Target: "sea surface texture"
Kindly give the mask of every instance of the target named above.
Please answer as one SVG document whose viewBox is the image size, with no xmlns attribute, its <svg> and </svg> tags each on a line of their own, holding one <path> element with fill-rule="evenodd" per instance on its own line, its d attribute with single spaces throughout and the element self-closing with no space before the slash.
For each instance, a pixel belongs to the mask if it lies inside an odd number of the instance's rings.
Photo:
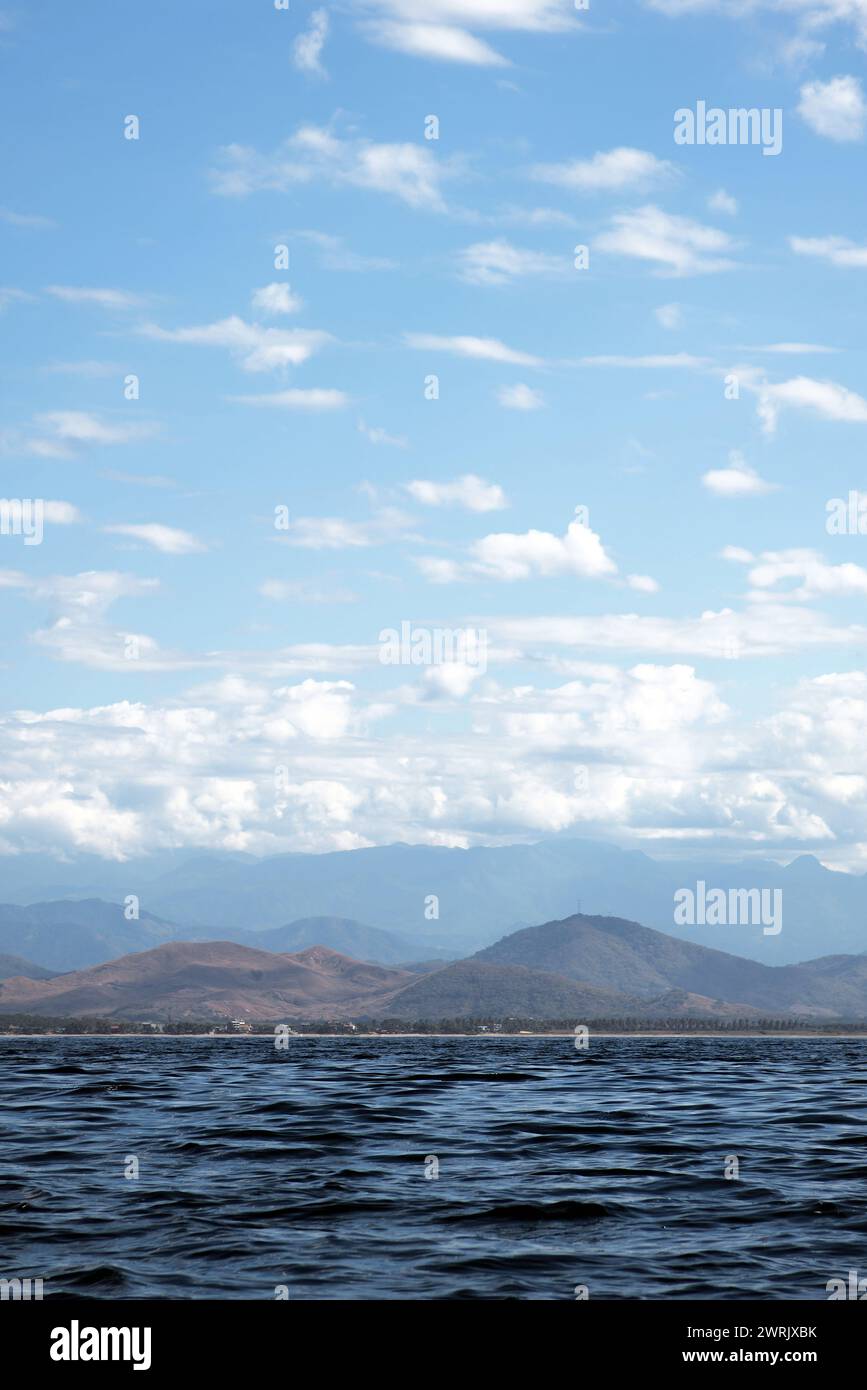
<svg viewBox="0 0 867 1390">
<path fill-rule="evenodd" d="M 867 1041 L 836 1039 L 594 1039 L 581 1051 L 571 1038 L 292 1039 L 284 1052 L 270 1039 L 34 1039 L 0 1038 L 0 1277 L 43 1278 L 45 1297 L 308 1299 L 573 1299 L 585 1288 L 590 1298 L 822 1300 L 828 1280 L 867 1270 Z"/>
</svg>

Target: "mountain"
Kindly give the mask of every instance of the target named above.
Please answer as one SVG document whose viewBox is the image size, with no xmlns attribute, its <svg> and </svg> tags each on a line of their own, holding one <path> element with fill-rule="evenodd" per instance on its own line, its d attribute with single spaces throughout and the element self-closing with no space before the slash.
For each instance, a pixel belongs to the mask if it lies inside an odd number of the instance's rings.
<svg viewBox="0 0 867 1390">
<path fill-rule="evenodd" d="M 390 965 L 404 963 L 417 947 L 412 938 L 381 930 L 350 919 L 333 917 L 312 917 L 277 927 L 253 932 L 233 933 L 230 938 L 261 949 L 289 953 L 301 951 L 307 946 L 324 945 L 337 952 L 360 959 Z"/>
<path fill-rule="evenodd" d="M 126 953 L 138 951 L 185 934 L 184 930 L 145 911 L 141 911 L 139 920 L 126 920 L 122 905 L 94 899 L 77 901 L 42 902 L 29 906 L 0 904 L 0 952 L 23 952 L 40 966 L 56 971 L 69 971 L 106 961 Z"/>
<path fill-rule="evenodd" d="M 867 1016 L 867 956 L 828 956 L 796 966 L 770 966 L 674 938 L 634 922 L 615 918 L 579 915 L 514 932 L 472 958 L 485 964 L 521 965 L 648 1000 L 658 997 L 663 990 L 682 990 L 729 1004 L 773 1012 L 856 1019 Z"/>
<path fill-rule="evenodd" d="M 23 976 L 34 980 L 51 978 L 55 973 L 30 962 L 16 955 L 0 953 L 0 981 L 14 976 Z"/>
<path fill-rule="evenodd" d="M 250 1021 L 295 1018 L 341 1018 L 385 1011 L 398 990 L 414 978 L 405 972 L 354 960 L 317 945 L 293 956 L 268 952 L 219 941 L 200 943 L 171 943 L 42 982 L 20 977 L 0 981 L 0 1013 L 36 1013 L 54 1017 L 72 1015 L 162 1021 L 173 1019 L 242 1017 Z"/>
<path fill-rule="evenodd" d="M 172 940 L 209 940 L 218 935 L 214 929 L 187 926 L 165 920 L 143 910 L 138 920 L 127 921 L 122 904 L 93 899 L 37 903 L 27 906 L 0 904 L 0 952 L 24 950 L 40 966 L 62 971 L 77 970 Z M 311 945 L 322 944 L 351 957 L 386 964 L 400 964 L 415 953 L 417 943 L 409 936 L 403 937 L 350 919 L 321 917 L 311 918 L 260 931 L 235 928 L 224 932 L 224 938 L 253 948 L 286 953 L 298 952 Z"/>
<path fill-rule="evenodd" d="M 857 1020 L 867 1018 L 867 956 L 827 956 L 796 966 L 769 966 L 683 941 L 624 919 L 578 915 L 514 932 L 474 956 L 418 974 L 357 959 L 317 944 L 296 953 L 271 952 L 227 941 L 170 942 L 85 969 L 39 980 L 18 975 L 0 980 L 0 1013 L 78 1014 L 156 1020 L 240 1016 L 250 1019 L 397 1017 L 408 1021 L 463 1017 L 521 1017 L 530 1019 L 659 1018 L 682 1014 L 704 1018 L 769 1016 Z"/>
<path fill-rule="evenodd" d="M 488 964 L 476 959 L 457 962 L 408 985 L 394 999 L 388 1011 L 389 1015 L 410 1020 L 431 1020 L 466 1017 L 487 1018 L 517 1017 L 543 1020 L 573 1018 L 578 1022 L 591 1017 L 632 1015 L 643 1010 L 640 1001 L 622 994 L 573 981 L 560 975 L 519 965 Z"/>
<path fill-rule="evenodd" d="M 527 844 L 462 849 L 401 844 L 321 854 L 285 854 L 258 859 L 243 853 L 187 851 L 164 852 L 116 864 L 85 856 L 62 862 L 40 853 L 0 857 L 0 900 L 28 904 L 52 897 L 117 899 L 136 892 L 148 913 L 183 927 L 185 936 L 234 938 L 237 931 L 259 931 L 314 917 L 349 919 L 413 940 L 409 958 L 465 954 L 491 944 L 505 932 L 582 911 L 641 921 L 672 936 L 776 965 L 813 958 L 820 952 L 854 954 L 867 950 L 867 876 L 829 871 L 813 855 L 801 855 L 785 866 L 762 858 L 728 862 L 710 855 L 678 860 L 655 860 L 642 852 L 603 842 L 563 837 Z M 765 935 L 760 924 L 679 926 L 674 920 L 674 893 L 701 883 L 710 888 L 781 890 L 783 927 L 778 935 Z M 424 916 L 430 896 L 438 898 L 438 918 Z"/>
</svg>

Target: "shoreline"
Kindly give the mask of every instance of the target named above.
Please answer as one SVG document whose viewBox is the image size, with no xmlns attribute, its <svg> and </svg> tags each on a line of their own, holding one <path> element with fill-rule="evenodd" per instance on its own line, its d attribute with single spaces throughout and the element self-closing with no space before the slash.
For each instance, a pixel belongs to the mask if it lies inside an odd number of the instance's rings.
<svg viewBox="0 0 867 1390">
<path fill-rule="evenodd" d="M 659 1031 L 641 1032 L 590 1032 L 590 1038 L 693 1039 L 802 1039 L 867 1040 L 867 1033 L 794 1031 L 752 1032 L 710 1031 L 664 1032 Z M 183 1034 L 151 1033 L 0 1033 L 0 1041 L 8 1039 L 56 1039 L 65 1041 L 74 1038 L 121 1039 L 148 1042 L 175 1041 L 182 1038 L 231 1042 L 274 1041 L 276 1035 L 271 1033 L 250 1034 L 246 1033 L 191 1033 Z M 466 1033 L 417 1033 L 413 1032 L 359 1033 L 328 1033 L 288 1034 L 288 1040 L 342 1039 L 348 1042 L 377 1039 L 451 1039 L 506 1040 L 557 1038 L 574 1038 L 574 1032 Z"/>
</svg>

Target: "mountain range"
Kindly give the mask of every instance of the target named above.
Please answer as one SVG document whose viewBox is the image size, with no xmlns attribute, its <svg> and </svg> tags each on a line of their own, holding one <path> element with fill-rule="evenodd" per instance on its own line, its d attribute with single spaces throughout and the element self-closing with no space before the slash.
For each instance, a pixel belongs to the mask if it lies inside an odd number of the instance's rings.
<svg viewBox="0 0 867 1390">
<path fill-rule="evenodd" d="M 63 898 L 121 902 L 133 893 L 141 900 L 141 921 L 168 923 L 184 939 L 228 939 L 257 944 L 246 932 L 258 933 L 315 917 L 362 923 L 400 938 L 393 949 L 383 941 L 363 949 L 347 942 L 345 949 L 393 963 L 406 959 L 465 955 L 491 944 L 506 932 L 579 911 L 637 920 L 674 936 L 773 964 L 791 964 L 825 952 L 853 954 L 867 949 L 867 876 L 831 871 L 810 855 L 801 855 L 784 866 L 763 858 L 726 862 L 710 857 L 658 861 L 643 853 L 604 842 L 563 837 L 535 843 L 465 849 L 401 844 L 321 854 L 285 854 L 258 859 L 245 853 L 170 851 L 117 863 L 83 855 L 63 862 L 41 852 L 0 857 L 0 901 L 21 907 Z M 760 924 L 680 926 L 673 918 L 674 893 L 702 882 L 710 888 L 782 890 L 782 931 L 765 935 Z"/>
<path fill-rule="evenodd" d="M 867 1020 L 867 956 L 828 955 L 796 966 L 770 966 L 675 938 L 629 920 L 580 914 L 511 933 L 471 957 L 437 967 L 398 968 L 355 959 L 317 943 L 298 952 L 270 951 L 226 941 L 170 941 L 93 966 L 38 979 L 21 974 L 0 980 L 0 1012 L 166 1020 L 242 1017 L 251 1020 L 392 1017 L 409 1021 L 467 1017 L 516 1017 L 537 1019 L 654 1018 L 687 1015 L 707 1019 L 768 1017 Z"/>
</svg>

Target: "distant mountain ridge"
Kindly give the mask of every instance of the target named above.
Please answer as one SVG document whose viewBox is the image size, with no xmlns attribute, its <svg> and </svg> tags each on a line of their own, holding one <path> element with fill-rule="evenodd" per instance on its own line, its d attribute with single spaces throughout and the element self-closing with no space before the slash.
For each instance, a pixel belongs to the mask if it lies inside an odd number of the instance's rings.
<svg viewBox="0 0 867 1390">
<path fill-rule="evenodd" d="M 0 951 L 23 952 L 39 967 L 56 971 L 83 969 L 170 941 L 215 939 L 216 929 L 192 928 L 160 918 L 142 909 L 138 919 L 127 920 L 122 904 L 90 899 L 38 903 L 27 906 L 0 904 Z M 343 918 L 312 918 L 261 931 L 230 930 L 225 938 L 254 948 L 292 953 L 318 943 L 362 960 L 372 959 L 384 964 L 397 964 L 416 953 L 416 944 L 410 936 L 404 937 Z"/>
<path fill-rule="evenodd" d="M 800 855 L 785 867 L 761 858 L 732 863 L 701 857 L 676 861 L 654 860 L 642 852 L 603 842 L 563 837 L 526 844 L 465 849 L 401 844 L 321 854 L 285 854 L 259 859 L 240 853 L 172 851 L 115 864 L 84 855 L 64 863 L 43 854 L 0 857 L 0 901 L 28 903 L 55 898 L 96 897 L 121 901 L 132 892 L 154 917 L 181 925 L 189 940 L 199 933 L 233 939 L 237 931 L 259 931 L 314 917 L 356 920 L 413 940 L 409 958 L 423 958 L 441 951 L 453 957 L 485 947 L 507 931 L 581 911 L 639 921 L 677 937 L 774 964 L 791 963 L 816 957 L 821 951 L 852 954 L 867 950 L 867 876 L 826 870 L 812 855 Z M 674 893 L 702 881 L 710 888 L 783 890 L 783 928 L 778 936 L 764 935 L 760 926 L 677 926 L 673 913 Z M 429 898 L 437 898 L 438 918 L 424 916 Z"/>
<path fill-rule="evenodd" d="M 690 1015 L 702 1019 L 767 1016 L 857 1021 L 867 1018 L 867 957 L 825 956 L 798 966 L 770 966 L 686 942 L 623 919 L 579 915 L 514 932 L 474 956 L 423 974 L 354 959 L 319 944 L 295 953 L 272 952 L 228 941 L 173 941 L 99 965 L 42 980 L 15 977 L 0 981 L 0 1014 L 89 1015 L 156 1020 L 240 1016 L 253 1020 L 389 1017 L 410 1021 L 468 1017 L 515 1017 L 532 1019 L 653 1018 Z"/>
<path fill-rule="evenodd" d="M 44 968 L 13 954 L 0 953 L 0 980 L 16 976 L 22 976 L 33 979 L 42 979 L 51 978 L 54 972 Z"/>
</svg>

